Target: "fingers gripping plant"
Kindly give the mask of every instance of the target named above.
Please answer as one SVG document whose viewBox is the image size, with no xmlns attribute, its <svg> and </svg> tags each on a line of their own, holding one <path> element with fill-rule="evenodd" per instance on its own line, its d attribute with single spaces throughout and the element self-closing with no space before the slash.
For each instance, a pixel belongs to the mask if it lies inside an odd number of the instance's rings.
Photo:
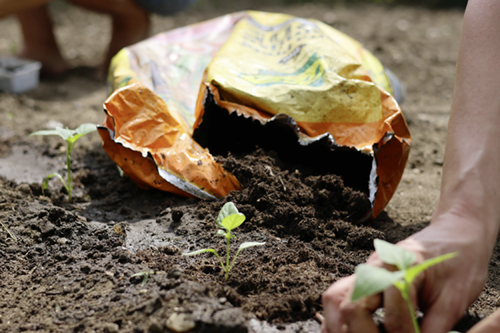
<svg viewBox="0 0 500 333">
<path fill-rule="evenodd" d="M 66 128 L 58 128 L 51 130 L 43 130 L 31 133 L 30 136 L 35 135 L 58 135 L 66 141 L 67 145 L 66 159 L 67 173 L 67 181 L 65 181 L 61 175 L 57 172 L 53 173 L 46 177 L 42 185 L 42 191 L 48 188 L 48 182 L 51 178 L 55 176 L 59 178 L 68 192 L 68 197 L 69 201 L 72 201 L 72 197 L 71 193 L 73 188 L 73 182 L 71 174 L 71 159 L 70 155 L 78 139 L 83 136 L 96 130 L 96 125 L 88 123 L 81 125 L 74 130 Z"/>
<path fill-rule="evenodd" d="M 416 259 L 415 253 L 379 239 L 374 240 L 375 249 L 378 255 L 383 262 L 397 267 L 398 271 L 389 271 L 385 269 L 366 264 L 361 264 L 356 267 L 355 272 L 356 277 L 355 284 L 355 288 L 352 295 L 353 302 L 361 298 L 379 293 L 393 285 L 400 291 L 408 307 L 413 324 L 416 333 L 420 333 L 420 330 L 411 301 L 410 295 L 410 291 L 412 283 L 417 276 L 428 268 L 458 255 L 458 252 L 450 253 L 427 260 L 414 266 Z"/>
<path fill-rule="evenodd" d="M 240 245 L 233 259 L 230 264 L 230 240 L 237 237 L 231 235 L 231 231 L 241 225 L 246 219 L 245 215 L 240 213 L 232 202 L 227 202 L 222 208 L 216 220 L 216 222 L 219 228 L 217 235 L 224 236 L 226 237 L 226 265 L 217 252 L 213 249 L 203 249 L 188 253 L 184 253 L 183 255 L 196 255 L 205 252 L 209 252 L 215 254 L 219 260 L 220 263 L 225 274 L 225 278 L 227 281 L 230 272 L 234 265 L 236 259 L 241 250 L 251 247 L 264 245 L 266 243 L 252 242 L 245 242 Z"/>
</svg>

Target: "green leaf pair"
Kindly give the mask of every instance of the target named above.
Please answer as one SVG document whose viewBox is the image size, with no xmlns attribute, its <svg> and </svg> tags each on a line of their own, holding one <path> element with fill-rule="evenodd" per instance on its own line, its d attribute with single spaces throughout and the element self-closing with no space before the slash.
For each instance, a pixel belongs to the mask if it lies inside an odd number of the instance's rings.
<svg viewBox="0 0 500 333">
<path fill-rule="evenodd" d="M 50 130 L 42 130 L 31 133 L 29 136 L 36 135 L 58 135 L 64 140 L 73 144 L 81 137 L 96 130 L 96 124 L 86 123 L 82 124 L 74 130 L 66 128 L 57 128 Z"/>
<path fill-rule="evenodd" d="M 417 259 L 415 254 L 410 251 L 379 239 L 374 239 L 374 246 L 379 257 L 384 263 L 396 266 L 398 271 L 389 271 L 383 268 L 365 264 L 358 265 L 355 270 L 355 287 L 352 296 L 353 302 L 361 298 L 373 295 L 381 292 L 393 285 L 400 291 L 408 306 L 414 327 L 415 332 L 419 333 L 420 331 L 410 297 L 410 289 L 413 282 L 418 275 L 427 269 L 437 264 L 450 259 L 458 255 L 458 252 L 450 253 L 429 259 L 417 265 L 414 265 Z"/>
<path fill-rule="evenodd" d="M 230 264 L 230 239 L 237 238 L 230 234 L 232 230 L 240 226 L 246 219 L 245 215 L 240 213 L 232 202 L 227 202 L 222 208 L 216 220 L 216 223 L 220 229 L 218 230 L 217 235 L 225 236 L 227 245 L 226 248 L 226 264 L 224 264 L 221 258 L 215 250 L 211 248 L 207 249 L 203 249 L 183 254 L 184 255 L 194 255 L 206 252 L 209 252 L 215 254 L 221 265 L 225 274 L 226 281 L 229 277 L 229 273 L 233 267 L 236 259 L 241 250 L 251 247 L 264 245 L 266 243 L 254 242 L 245 242 L 240 245 L 233 259 Z"/>
<path fill-rule="evenodd" d="M 71 159 L 70 155 L 75 145 L 77 140 L 81 137 L 96 130 L 96 125 L 87 123 L 81 125 L 74 130 L 66 128 L 56 128 L 52 130 L 44 130 L 33 132 L 28 136 L 39 135 L 57 135 L 67 142 L 67 147 L 66 157 L 67 175 L 67 181 L 57 172 L 51 174 L 44 179 L 42 186 L 42 192 L 48 188 L 48 182 L 51 178 L 55 176 L 60 179 L 66 189 L 68 193 L 68 197 L 69 201 L 72 201 L 72 197 L 71 193 L 73 188 L 73 181 L 71 175 Z"/>
</svg>

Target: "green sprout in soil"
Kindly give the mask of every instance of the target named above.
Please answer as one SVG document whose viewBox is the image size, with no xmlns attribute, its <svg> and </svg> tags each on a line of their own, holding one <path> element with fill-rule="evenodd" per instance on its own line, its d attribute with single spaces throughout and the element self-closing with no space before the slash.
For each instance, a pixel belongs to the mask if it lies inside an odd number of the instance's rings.
<svg viewBox="0 0 500 333">
<path fill-rule="evenodd" d="M 445 254 L 434 258 L 429 259 L 417 265 L 412 266 L 416 261 L 416 254 L 410 251 L 376 238 L 374 242 L 375 249 L 380 259 L 387 264 L 396 266 L 398 271 L 389 271 L 383 268 L 377 267 L 367 264 L 361 264 L 356 267 L 355 272 L 356 279 L 355 286 L 352 297 L 353 302 L 361 298 L 379 293 L 393 285 L 400 291 L 408 307 L 413 324 L 415 333 L 421 333 L 410 298 L 410 290 L 412 283 L 417 276 L 428 268 L 458 255 L 457 252 Z"/>
<path fill-rule="evenodd" d="M 214 253 L 218 258 L 224 272 L 226 281 L 228 280 L 229 274 L 234 265 L 236 259 L 241 250 L 251 247 L 264 245 L 266 243 L 254 242 L 245 242 L 240 245 L 233 259 L 230 264 L 230 240 L 237 237 L 231 235 L 231 231 L 241 225 L 246 219 L 245 215 L 240 213 L 232 202 L 227 202 L 222 208 L 216 220 L 216 223 L 220 229 L 218 230 L 217 235 L 225 236 L 227 241 L 226 252 L 226 264 L 224 264 L 218 253 L 213 249 L 203 249 L 188 253 L 184 253 L 183 255 L 194 255 L 206 252 Z"/>
<path fill-rule="evenodd" d="M 68 193 L 68 197 L 69 201 L 72 201 L 72 197 L 71 193 L 73 188 L 73 180 L 71 174 L 71 159 L 70 155 L 78 139 L 83 136 L 96 130 L 96 125 L 88 123 L 79 126 L 74 130 L 66 128 L 58 128 L 51 130 L 43 130 L 34 132 L 29 135 L 58 135 L 66 141 L 67 145 L 66 159 L 67 173 L 67 181 L 65 181 L 61 175 L 56 172 L 51 174 L 44 179 L 42 186 L 42 192 L 48 188 L 48 182 L 51 178 L 55 176 L 59 178 L 63 184 Z"/>
<path fill-rule="evenodd" d="M 132 277 L 138 276 L 142 276 L 143 278 L 142 283 L 141 281 L 141 286 L 145 286 L 147 283 L 150 274 L 154 274 L 156 272 L 152 271 L 145 271 L 137 273 L 136 273 L 131 276 Z"/>
</svg>

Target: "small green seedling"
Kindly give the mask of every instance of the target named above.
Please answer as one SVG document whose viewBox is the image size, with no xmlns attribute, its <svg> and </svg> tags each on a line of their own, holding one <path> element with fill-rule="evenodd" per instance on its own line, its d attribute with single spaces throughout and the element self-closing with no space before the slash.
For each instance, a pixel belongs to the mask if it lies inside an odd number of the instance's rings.
<svg viewBox="0 0 500 333">
<path fill-rule="evenodd" d="M 245 215 L 240 213 L 232 202 L 227 202 L 222 208 L 216 220 L 216 223 L 220 229 L 218 230 L 217 235 L 225 236 L 227 241 L 226 254 L 226 263 L 225 266 L 221 258 L 214 249 L 203 249 L 188 253 L 184 253 L 183 255 L 194 255 L 206 252 L 212 253 L 216 255 L 225 273 L 225 279 L 227 280 L 230 272 L 234 265 L 236 259 L 241 250 L 251 247 L 264 245 L 266 243 L 252 242 L 245 242 L 240 245 L 230 265 L 230 239 L 237 237 L 231 235 L 231 231 L 241 225 L 246 219 Z"/>
<path fill-rule="evenodd" d="M 142 276 L 143 278 L 142 283 L 141 281 L 141 286 L 145 286 L 147 283 L 150 274 L 154 274 L 156 272 L 152 271 L 145 271 L 137 273 L 136 273 L 131 276 L 132 277 L 138 276 Z"/>
<path fill-rule="evenodd" d="M 55 172 L 46 177 L 42 185 L 42 192 L 48 188 L 48 182 L 51 178 L 55 176 L 59 178 L 68 192 L 68 197 L 69 201 L 72 201 L 71 193 L 73 188 L 73 181 L 71 175 L 71 159 L 70 155 L 78 139 L 83 136 L 96 130 L 96 125 L 88 123 L 79 126 L 74 130 L 66 128 L 56 128 L 52 130 L 43 130 L 31 133 L 30 136 L 35 135 L 58 135 L 64 139 L 67 143 L 66 161 L 67 171 L 67 183 L 59 173 Z"/>
<path fill-rule="evenodd" d="M 458 255 L 457 252 L 445 254 L 425 261 L 417 265 L 412 266 L 416 261 L 416 255 L 410 251 L 376 238 L 374 242 L 375 249 L 379 257 L 383 262 L 397 267 L 398 271 L 389 271 L 385 269 L 366 264 L 361 264 L 356 267 L 355 272 L 356 277 L 355 286 L 352 296 L 353 302 L 361 298 L 379 293 L 393 285 L 400 291 L 409 309 L 415 332 L 420 333 L 420 330 L 410 298 L 410 290 L 412 283 L 417 276 L 428 268 Z"/>
</svg>

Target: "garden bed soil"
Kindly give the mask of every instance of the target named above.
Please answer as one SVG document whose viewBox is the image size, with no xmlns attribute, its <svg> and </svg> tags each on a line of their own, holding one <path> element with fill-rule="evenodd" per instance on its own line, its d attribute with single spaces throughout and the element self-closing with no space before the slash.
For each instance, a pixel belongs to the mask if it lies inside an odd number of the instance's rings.
<svg viewBox="0 0 500 333">
<path fill-rule="evenodd" d="M 318 332 L 320 325 L 314 318 L 315 312 L 322 312 L 321 293 L 336 280 L 353 273 L 354 267 L 367 259 L 375 238 L 396 242 L 427 226 L 438 197 L 446 127 L 462 13 L 458 10 L 432 11 L 420 8 L 367 6 L 341 7 L 318 3 L 281 6 L 276 2 L 247 5 L 208 1 L 172 18 L 153 18 L 153 33 L 247 8 L 282 12 L 320 19 L 360 40 L 406 83 L 407 98 L 403 106 L 414 140 L 409 162 L 398 191 L 386 210 L 375 220 L 358 223 L 369 207 L 366 194 L 346 186 L 339 176 L 283 159 L 279 152 L 266 147 L 215 156 L 219 161 L 240 180 L 244 189 L 216 202 L 185 198 L 164 192 L 141 190 L 129 179 L 120 175 L 115 165 L 101 148 L 99 136 L 94 133 L 82 138 L 75 146 L 73 164 L 75 180 L 74 201 L 70 204 L 61 183 L 54 179 L 42 196 L 41 180 L 52 171 L 64 172 L 65 145 L 56 137 L 26 138 L 29 133 L 58 123 L 73 128 L 84 122 L 100 123 L 103 119 L 102 104 L 106 96 L 105 84 L 93 78 L 93 67 L 97 65 L 106 45 L 107 18 L 59 3 L 52 6 L 57 31 L 65 55 L 76 68 L 58 80 L 43 80 L 37 89 L 22 95 L 0 94 L 0 222 L 0 332 L 153 332 L 174 331 L 212 332 Z M 224 238 L 216 236 L 215 220 L 221 207 L 231 200 L 246 217 L 246 221 L 234 231 L 233 252 L 241 241 L 259 241 L 267 244 L 242 251 L 227 281 L 215 256 L 207 253 L 185 258 L 182 253 L 213 246 L 222 255 L 225 250 Z M 496 308 L 500 294 L 497 280 L 499 251 L 496 247 L 486 288 L 471 308 L 461 331 Z M 0 20 L 0 55 L 20 46 L 19 30 L 13 18 Z"/>
</svg>

